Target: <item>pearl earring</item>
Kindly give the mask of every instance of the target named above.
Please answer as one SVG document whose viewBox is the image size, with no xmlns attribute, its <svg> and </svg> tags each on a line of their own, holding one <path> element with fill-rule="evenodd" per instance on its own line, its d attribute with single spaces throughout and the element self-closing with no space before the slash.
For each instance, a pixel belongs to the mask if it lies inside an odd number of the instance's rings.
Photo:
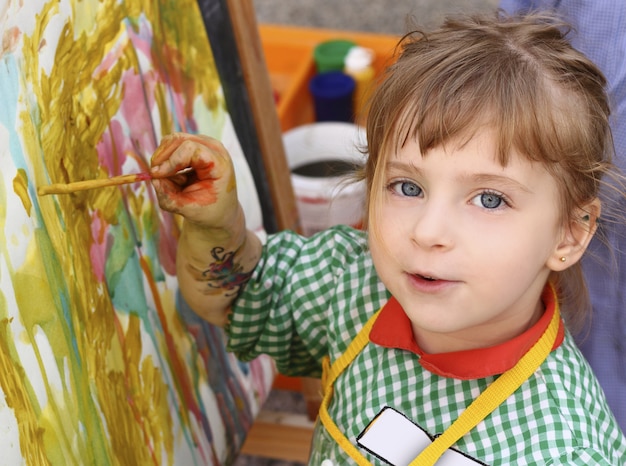
<svg viewBox="0 0 626 466">
<path fill-rule="evenodd" d="M 566 262 L 566 260 L 567 260 L 565 256 L 561 256 L 563 257 L 560 257 L 560 261 L 562 262 Z"/>
</svg>

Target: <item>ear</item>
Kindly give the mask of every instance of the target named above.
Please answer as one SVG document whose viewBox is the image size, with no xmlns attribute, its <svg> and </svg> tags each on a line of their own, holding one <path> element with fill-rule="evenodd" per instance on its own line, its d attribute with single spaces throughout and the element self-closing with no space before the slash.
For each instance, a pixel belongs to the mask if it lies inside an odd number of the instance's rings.
<svg viewBox="0 0 626 466">
<path fill-rule="evenodd" d="M 557 272 L 564 270 L 578 262 L 587 248 L 597 229 L 597 221 L 600 215 L 601 209 L 601 204 L 599 198 L 595 198 L 581 208 L 577 210 L 572 220 L 567 224 L 563 226 L 562 233 L 562 237 L 549 259 L 547 264 L 550 269 Z"/>
</svg>

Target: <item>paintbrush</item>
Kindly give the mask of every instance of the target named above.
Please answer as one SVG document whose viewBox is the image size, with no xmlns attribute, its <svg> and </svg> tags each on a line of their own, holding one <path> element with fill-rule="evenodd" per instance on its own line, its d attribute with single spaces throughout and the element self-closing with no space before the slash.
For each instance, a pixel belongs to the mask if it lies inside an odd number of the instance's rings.
<svg viewBox="0 0 626 466">
<path fill-rule="evenodd" d="M 124 175 L 108 178 L 88 180 L 66 183 L 60 183 L 39 187 L 37 192 L 40 196 L 52 194 L 68 194 L 80 191 L 120 185 L 129 184 L 137 182 L 149 181 L 154 178 L 166 178 L 182 174 L 188 173 L 194 169 L 192 167 L 188 167 L 172 174 L 168 174 L 163 176 L 154 176 L 150 173 L 143 173 Z"/>
</svg>

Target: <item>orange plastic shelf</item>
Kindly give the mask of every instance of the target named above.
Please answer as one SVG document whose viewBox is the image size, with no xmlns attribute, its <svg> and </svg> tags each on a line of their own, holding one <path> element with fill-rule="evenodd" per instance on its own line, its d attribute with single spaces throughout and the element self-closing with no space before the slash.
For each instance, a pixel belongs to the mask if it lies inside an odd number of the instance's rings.
<svg viewBox="0 0 626 466">
<path fill-rule="evenodd" d="M 395 36 L 345 31 L 260 24 L 259 30 L 271 83 L 278 99 L 277 109 L 282 131 L 286 131 L 294 127 L 313 122 L 315 118 L 313 104 L 308 88 L 308 82 L 316 73 L 313 51 L 318 44 L 327 40 L 338 39 L 348 39 L 361 46 L 369 48 L 375 52 L 374 68 L 378 76 L 393 60 L 394 50 L 399 38 Z"/>
</svg>

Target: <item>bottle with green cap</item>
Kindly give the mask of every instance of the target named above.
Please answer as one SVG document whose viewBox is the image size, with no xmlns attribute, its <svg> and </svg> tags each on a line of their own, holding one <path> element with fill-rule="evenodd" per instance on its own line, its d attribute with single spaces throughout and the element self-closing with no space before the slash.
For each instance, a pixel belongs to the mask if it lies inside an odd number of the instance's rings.
<svg viewBox="0 0 626 466">
<path fill-rule="evenodd" d="M 316 46 L 314 50 L 314 58 L 318 73 L 324 73 L 330 71 L 341 71 L 343 72 L 345 64 L 345 58 L 349 50 L 356 45 L 354 42 L 342 39 L 335 39 L 331 40 L 325 41 Z"/>
</svg>

